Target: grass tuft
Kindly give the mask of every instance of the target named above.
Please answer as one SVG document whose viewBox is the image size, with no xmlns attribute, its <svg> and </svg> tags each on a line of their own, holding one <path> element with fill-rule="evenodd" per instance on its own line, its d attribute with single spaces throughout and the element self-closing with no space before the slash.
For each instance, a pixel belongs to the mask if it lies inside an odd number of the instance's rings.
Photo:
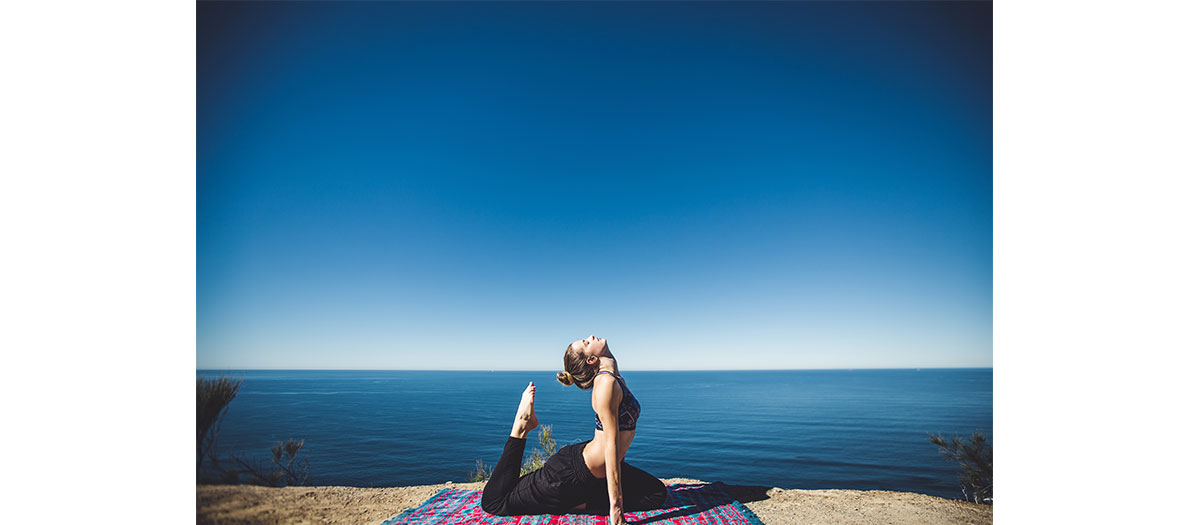
<svg viewBox="0 0 1180 525">
<path fill-rule="evenodd" d="M 966 438 L 953 435 L 949 440 L 939 435 L 927 434 L 929 442 L 939 447 L 941 453 L 948 459 L 957 463 L 960 467 L 959 480 L 965 499 L 977 503 L 992 504 L 992 471 L 993 451 L 985 436 L 980 432 L 976 432 Z"/>
</svg>

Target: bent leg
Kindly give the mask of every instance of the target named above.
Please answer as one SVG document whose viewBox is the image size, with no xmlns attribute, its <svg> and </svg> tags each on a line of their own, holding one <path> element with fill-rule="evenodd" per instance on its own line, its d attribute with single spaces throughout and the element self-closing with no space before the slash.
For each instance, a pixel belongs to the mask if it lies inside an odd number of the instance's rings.
<svg viewBox="0 0 1180 525">
<path fill-rule="evenodd" d="M 539 425 L 534 408 L 535 386 L 531 381 L 528 386 L 522 393 L 521 400 L 508 439 L 501 456 L 491 474 L 485 487 L 481 501 L 481 506 L 487 513 L 497 515 L 507 515 L 508 497 L 517 487 L 520 481 L 520 471 L 527 433 Z"/>
<path fill-rule="evenodd" d="M 667 489 L 663 482 L 651 474 L 631 465 L 624 461 L 621 466 L 621 480 L 623 496 L 623 506 L 625 511 L 650 510 L 660 508 L 667 498 Z"/>
<path fill-rule="evenodd" d="M 520 471 L 526 439 L 510 436 L 499 459 L 486 484 L 481 501 L 481 506 L 485 512 L 495 515 L 504 515 L 508 496 L 520 481 Z"/>
<path fill-rule="evenodd" d="M 667 499 L 667 489 L 663 482 L 654 476 L 624 461 L 621 465 L 620 475 L 622 488 L 623 506 L 624 511 L 633 511 L 659 509 Z M 587 488 L 586 496 L 587 502 L 586 512 L 601 515 L 609 515 L 609 495 L 606 479 L 599 478 Z"/>
</svg>

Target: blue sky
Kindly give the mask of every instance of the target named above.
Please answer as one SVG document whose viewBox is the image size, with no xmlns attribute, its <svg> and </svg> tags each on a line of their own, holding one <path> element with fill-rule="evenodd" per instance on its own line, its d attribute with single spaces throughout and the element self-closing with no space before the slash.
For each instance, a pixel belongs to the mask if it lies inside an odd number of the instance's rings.
<svg viewBox="0 0 1180 525">
<path fill-rule="evenodd" d="M 992 366 L 991 3 L 411 3 L 199 2 L 198 9 L 197 156 L 197 368 L 559 369 L 565 344 L 591 333 L 608 338 L 624 370 Z"/>
</svg>

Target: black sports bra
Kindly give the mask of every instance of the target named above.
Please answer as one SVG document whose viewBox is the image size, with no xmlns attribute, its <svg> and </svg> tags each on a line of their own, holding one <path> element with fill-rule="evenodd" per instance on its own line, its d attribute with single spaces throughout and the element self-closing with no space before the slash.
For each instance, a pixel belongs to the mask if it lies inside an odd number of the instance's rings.
<svg viewBox="0 0 1180 525">
<path fill-rule="evenodd" d="M 611 374 L 617 379 L 622 388 L 624 396 L 618 408 L 618 426 L 619 430 L 634 430 L 640 413 L 640 405 L 637 400 L 631 392 L 618 374 L 604 370 L 597 374 Z M 602 423 L 596 412 L 595 417 L 597 431 L 603 429 Z"/>
</svg>

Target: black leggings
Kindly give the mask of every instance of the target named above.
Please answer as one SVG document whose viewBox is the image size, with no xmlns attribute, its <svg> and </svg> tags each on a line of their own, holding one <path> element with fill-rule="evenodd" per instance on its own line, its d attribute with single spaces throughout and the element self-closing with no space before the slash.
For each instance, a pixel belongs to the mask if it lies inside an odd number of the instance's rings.
<svg viewBox="0 0 1180 525">
<path fill-rule="evenodd" d="M 484 489 L 481 505 L 485 512 L 495 515 L 565 514 L 580 504 L 586 503 L 585 513 L 604 515 L 609 514 L 609 496 L 605 478 L 595 478 L 585 464 L 581 453 L 588 441 L 562 447 L 539 470 L 519 476 L 525 445 L 525 439 L 509 437 L 502 454 Z M 667 489 L 661 480 L 623 461 L 620 467 L 623 507 L 625 511 L 658 509 L 666 499 Z"/>
</svg>

